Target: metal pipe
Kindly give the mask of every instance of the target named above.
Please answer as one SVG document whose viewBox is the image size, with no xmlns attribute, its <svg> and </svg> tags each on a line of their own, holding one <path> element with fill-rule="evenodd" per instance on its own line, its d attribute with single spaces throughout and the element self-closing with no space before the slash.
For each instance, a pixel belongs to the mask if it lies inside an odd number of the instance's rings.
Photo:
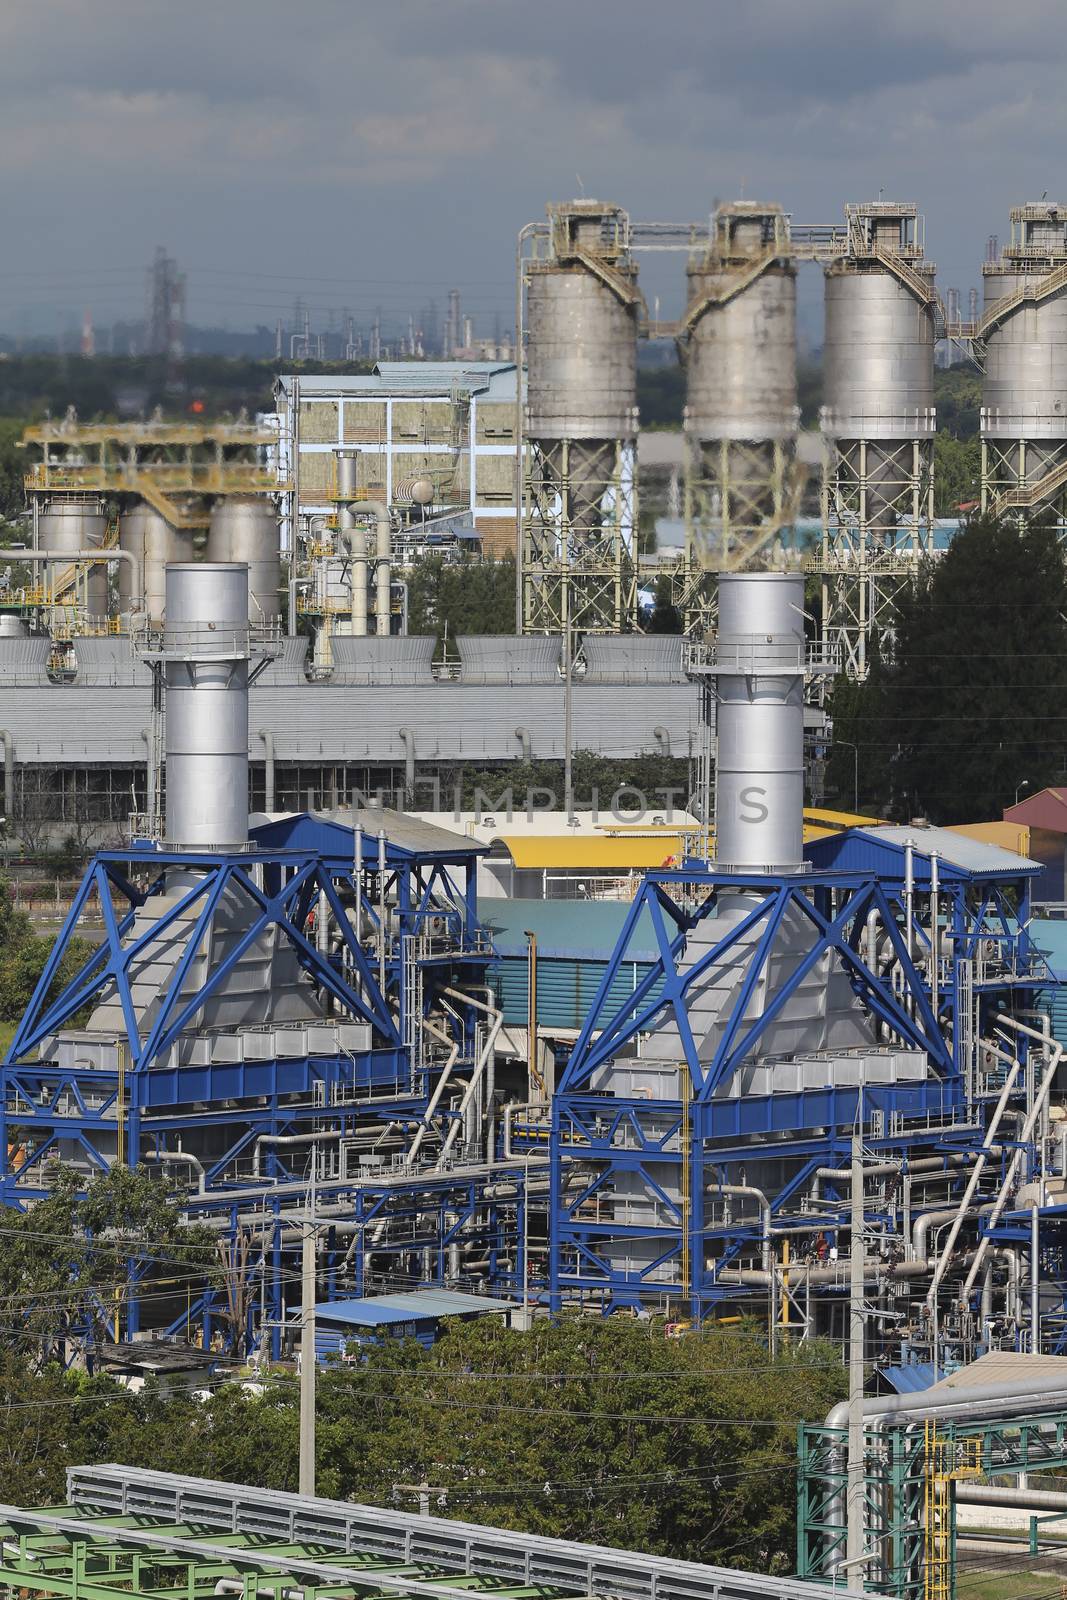
<svg viewBox="0 0 1067 1600">
<path fill-rule="evenodd" d="M 386 945 L 387 937 L 386 914 L 386 884 L 387 850 L 386 835 L 384 829 L 380 829 L 378 835 L 379 914 L 379 985 L 383 1002 L 385 998 L 386 984 Z"/>
<path fill-rule="evenodd" d="M 3 750 L 4 770 L 3 796 L 4 800 L 4 819 L 9 828 L 13 825 L 15 805 L 15 749 L 13 736 L 9 730 L 0 728 L 0 744 Z"/>
<path fill-rule="evenodd" d="M 537 997 L 538 964 L 537 937 L 534 931 L 525 929 L 524 934 L 528 941 L 528 966 L 527 1047 L 528 1093 L 533 1101 L 535 1086 L 544 1094 L 546 1085 L 540 1070 L 539 1053 Z"/>
<path fill-rule="evenodd" d="M 1040 1205 L 1036 1203 L 1031 1207 L 1030 1226 L 1030 1344 L 1031 1354 L 1036 1355 L 1040 1354 L 1040 1277 L 1039 1273 L 1040 1253 Z"/>
<path fill-rule="evenodd" d="M 932 850 L 929 857 L 930 867 L 930 972 L 931 1008 L 934 1018 L 937 1019 L 939 1008 L 939 971 L 940 949 L 939 914 L 939 851 Z"/>
<path fill-rule="evenodd" d="M 706 1193 L 754 1198 L 759 1206 L 761 1218 L 761 1250 L 763 1270 L 771 1274 L 771 1203 L 767 1195 L 761 1190 L 753 1186 L 725 1184 L 714 1182 L 706 1186 Z"/>
<path fill-rule="evenodd" d="M 337 506 L 338 533 L 342 544 L 347 546 L 350 559 L 350 624 L 352 637 L 366 637 L 368 609 L 367 594 L 368 553 L 365 527 L 356 521 L 351 504 L 358 490 L 358 451 L 349 449 L 336 451 Z"/>
<path fill-rule="evenodd" d="M 391 630 L 391 528 L 388 508 L 384 502 L 364 501 L 357 504 L 357 513 L 361 515 L 374 515 L 376 526 L 376 632 L 379 637 L 388 637 Z"/>
<path fill-rule="evenodd" d="M 532 756 L 531 736 L 528 730 L 522 726 L 517 726 L 514 731 L 515 737 L 519 740 L 521 749 L 522 759 L 527 762 L 531 760 Z"/>
<path fill-rule="evenodd" d="M 661 725 L 657 725 L 653 730 L 653 735 L 660 747 L 660 754 L 668 758 L 671 753 L 670 735 L 668 730 Z"/>
<path fill-rule="evenodd" d="M 150 825 L 157 813 L 157 786 L 158 774 L 154 751 L 155 747 L 152 729 L 142 729 L 140 736 L 146 747 L 146 812 Z"/>
<path fill-rule="evenodd" d="M 993 1207 L 989 1223 L 990 1229 L 995 1226 L 1006 1205 L 1008 1194 L 1016 1179 L 1023 1154 L 1049 1093 L 1064 1052 L 1064 1047 L 1058 1042 L 1053 1041 L 1050 1061 L 1019 1135 L 1018 1145 L 1011 1157 L 1004 1180 Z M 965 1303 L 973 1287 L 988 1245 L 988 1232 L 979 1242 L 978 1251 L 962 1290 L 960 1300 Z M 998 1014 L 997 1022 L 1045 1045 L 1049 1043 L 1048 1036 L 1003 1014 Z"/>
<path fill-rule="evenodd" d="M 141 1158 L 146 1161 L 156 1161 L 163 1165 L 172 1164 L 180 1164 L 187 1165 L 193 1171 L 197 1178 L 198 1193 L 204 1194 L 206 1178 L 204 1166 L 197 1157 L 190 1152 L 165 1150 L 156 1152 L 146 1152 Z"/>
<path fill-rule="evenodd" d="M 422 1120 L 405 1159 L 406 1164 L 412 1164 L 430 1126 L 432 1119 L 449 1080 L 460 1051 L 460 1041 L 454 1040 L 428 1018 L 422 1018 L 422 1027 L 440 1041 L 450 1045 L 450 1053 L 437 1084 L 431 1096 Z"/>
<path fill-rule="evenodd" d="M 913 954 L 914 908 L 914 856 L 915 848 L 913 839 L 909 836 L 905 841 L 905 871 L 904 884 L 905 914 L 905 943 L 909 961 Z"/>
<path fill-rule="evenodd" d="M 1032 1489 L 1019 1486 L 1006 1486 L 972 1483 L 960 1480 L 955 1484 L 954 1497 L 957 1504 L 986 1505 L 1037 1511 L 1067 1511 L 1067 1493 L 1060 1491 Z"/>
<path fill-rule="evenodd" d="M 144 599 L 143 576 L 140 560 L 131 550 L 116 548 L 80 549 L 63 553 L 60 558 L 54 550 L 40 551 L 9 549 L 2 554 L 14 564 L 38 564 L 45 563 L 56 565 L 83 562 L 93 563 L 126 562 L 131 568 L 131 594 L 136 597 L 139 606 L 143 606 Z"/>
<path fill-rule="evenodd" d="M 260 738 L 264 741 L 265 749 L 265 785 L 264 808 L 267 813 L 273 813 L 275 809 L 275 763 L 274 736 L 272 730 L 260 730 Z"/>
<path fill-rule="evenodd" d="M 414 731 L 408 727 L 399 727 L 398 734 L 405 747 L 405 788 L 404 793 L 405 805 L 410 808 L 414 806 L 415 776 L 415 765 L 416 759 Z"/>
<path fill-rule="evenodd" d="M 926 1305 L 931 1305 L 944 1275 L 961 1227 L 985 1168 L 986 1162 L 1015 1081 L 1020 1065 L 1015 1061 L 1008 1073 L 989 1125 L 983 1145 L 970 1175 L 957 1212 L 944 1245 L 926 1297 Z"/>
<path fill-rule="evenodd" d="M 448 1156 L 462 1125 L 462 1119 L 470 1104 L 479 1085 L 487 1063 L 503 1023 L 503 1012 L 497 1012 L 493 1018 L 486 1039 L 457 1110 L 456 1118 L 445 1139 L 435 1170 L 440 1170 Z"/>
<path fill-rule="evenodd" d="M 261 1147 L 267 1145 L 278 1147 L 290 1147 L 329 1141 L 341 1138 L 344 1134 L 342 1129 L 322 1130 L 312 1133 L 289 1135 L 258 1135 L 253 1143 L 253 1178 L 258 1179 L 262 1176 L 261 1157 Z"/>
</svg>

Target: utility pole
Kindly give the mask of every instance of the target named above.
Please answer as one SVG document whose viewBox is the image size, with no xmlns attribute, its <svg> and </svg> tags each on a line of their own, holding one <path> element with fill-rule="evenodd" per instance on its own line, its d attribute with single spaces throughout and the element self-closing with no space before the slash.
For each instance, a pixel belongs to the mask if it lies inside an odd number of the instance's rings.
<svg viewBox="0 0 1067 1600">
<path fill-rule="evenodd" d="M 862 1139 L 858 1126 L 852 1136 L 851 1169 L 850 1323 L 849 1354 L 849 1408 L 847 1466 L 847 1516 L 846 1567 L 862 1566 L 865 1550 L 865 1475 L 863 1414 L 866 1317 L 864 1301 L 865 1260 L 864 1237 L 864 1185 Z"/>
<path fill-rule="evenodd" d="M 573 762 L 573 642 L 569 607 L 570 603 L 570 589 L 565 587 L 563 603 L 564 664 L 564 810 L 567 823 L 572 823 L 574 819 Z"/>
<path fill-rule="evenodd" d="M 299 1494 L 309 1496 L 315 1495 L 315 1415 L 316 1393 L 315 1318 L 316 1278 L 316 1228 L 310 1209 L 303 1223 L 300 1372 L 299 1451 Z"/>
</svg>

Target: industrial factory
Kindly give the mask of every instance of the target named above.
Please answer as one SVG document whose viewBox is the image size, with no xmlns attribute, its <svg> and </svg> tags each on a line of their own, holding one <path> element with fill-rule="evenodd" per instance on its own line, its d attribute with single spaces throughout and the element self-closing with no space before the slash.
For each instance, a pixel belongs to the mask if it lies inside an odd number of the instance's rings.
<svg viewBox="0 0 1067 1600">
<path fill-rule="evenodd" d="M 1067 207 L 1019 206 L 1003 256 L 985 265 L 986 307 L 966 323 L 942 304 L 913 204 L 850 204 L 840 225 L 796 224 L 779 205 L 736 201 L 702 224 L 639 223 L 617 206 L 583 200 L 557 206 L 519 237 L 519 363 L 383 363 L 365 379 L 282 376 L 274 414 L 222 424 L 84 424 L 74 416 L 27 430 L 27 546 L 13 550 L 0 604 L 0 719 L 8 818 L 44 789 L 85 799 L 114 834 L 92 858 L 1 1068 L 0 1201 L 24 1209 L 48 1194 L 57 1174 L 142 1165 L 243 1264 L 239 1295 L 209 1284 L 173 1303 L 136 1259 L 111 1341 L 182 1335 L 268 1360 L 290 1351 L 310 1214 L 314 1297 L 337 1350 L 381 1295 L 414 1326 L 420 1290 L 474 1316 L 504 1303 L 516 1326 L 561 1311 L 667 1319 L 683 1328 L 751 1316 L 769 1343 L 849 1337 L 857 1306 L 889 1384 L 921 1369 L 934 1385 L 982 1358 L 1067 1354 L 1067 1039 L 1054 1026 L 1060 977 L 1034 890 L 1042 862 L 962 831 L 805 812 L 806 765 L 830 677 L 868 673 L 871 638 L 892 633 L 895 600 L 933 549 L 934 352 L 940 340 L 971 353 L 983 370 L 981 505 L 1024 521 L 1038 508 L 1067 523 L 1067 415 L 1059 360 L 1067 292 Z M 687 789 L 635 818 L 579 815 L 566 792 L 556 833 L 456 815 L 426 790 L 456 768 L 571 761 L 575 752 L 685 762 Z M 675 339 L 686 371 L 684 549 L 653 571 L 669 579 L 685 636 L 641 632 L 637 350 L 641 339 Z M 913 1450 L 913 1414 L 883 1398 L 866 1470 L 866 1577 L 903 1597 L 952 1552 L 908 1531 L 931 1476 Z M 1034 1393 L 1012 1376 L 944 1399 L 939 1449 L 975 1450 L 991 1474 L 1066 1463 L 1067 1385 Z M 448 641 L 407 630 L 407 574 L 419 553 L 516 554 L 513 631 Z M 821 531 L 802 563 L 785 551 L 806 478 L 798 453 L 796 282 L 806 262 L 823 267 L 826 314 Z M 802 1466 L 800 1577 L 847 1580 L 844 1421 L 834 1415 L 808 1435 Z M 682 257 L 686 306 L 676 323 L 651 319 L 638 276 L 643 250 Z M 129 1509 L 132 1488 L 81 1477 L 71 1493 L 91 1513 Z M 97 1336 L 89 1323 L 62 1336 L 85 1353 Z M 627 889 L 593 893 L 607 862 Z M 805 584 L 821 587 L 821 615 L 808 617 Z M 999 1425 L 1028 1418 L 1009 1449 Z"/>
</svg>

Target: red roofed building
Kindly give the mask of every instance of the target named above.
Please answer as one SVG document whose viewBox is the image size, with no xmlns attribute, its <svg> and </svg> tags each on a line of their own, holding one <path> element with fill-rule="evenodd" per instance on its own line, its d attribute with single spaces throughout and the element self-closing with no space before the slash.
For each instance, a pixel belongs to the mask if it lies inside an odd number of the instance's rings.
<svg viewBox="0 0 1067 1600">
<path fill-rule="evenodd" d="M 1030 832 L 1029 857 L 1042 863 L 1042 873 L 1033 883 L 1033 899 L 1045 902 L 1063 902 L 1067 897 L 1067 871 L 1067 787 L 1048 787 L 1006 808 L 1003 813 L 1004 820 L 1029 827 Z"/>
</svg>

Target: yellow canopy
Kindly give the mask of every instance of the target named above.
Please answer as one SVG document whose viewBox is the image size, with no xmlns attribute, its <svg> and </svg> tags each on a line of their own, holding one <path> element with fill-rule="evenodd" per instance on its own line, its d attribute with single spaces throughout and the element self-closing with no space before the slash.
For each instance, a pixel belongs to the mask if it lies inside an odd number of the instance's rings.
<svg viewBox="0 0 1067 1600">
<path fill-rule="evenodd" d="M 684 853 L 683 839 L 679 833 L 664 832 L 653 835 L 598 835 L 580 834 L 554 835 L 500 835 L 499 842 L 505 845 L 516 867 L 522 869 L 572 868 L 591 872 L 642 870 L 677 864 Z"/>
</svg>

